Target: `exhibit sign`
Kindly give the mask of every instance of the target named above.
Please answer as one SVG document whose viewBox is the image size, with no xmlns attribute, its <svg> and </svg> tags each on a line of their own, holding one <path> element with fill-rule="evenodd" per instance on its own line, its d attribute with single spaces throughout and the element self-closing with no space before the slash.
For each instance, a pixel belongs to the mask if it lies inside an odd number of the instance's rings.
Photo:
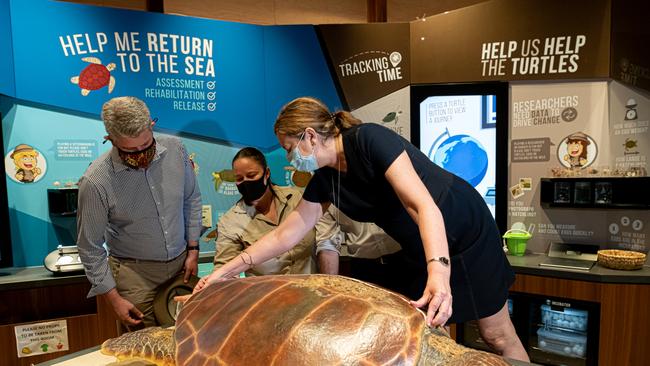
<svg viewBox="0 0 650 366">
<path fill-rule="evenodd" d="M 67 320 L 52 321 L 20 325 L 14 327 L 14 331 L 16 339 L 17 355 L 19 358 L 70 350 L 67 329 Z"/>
<path fill-rule="evenodd" d="M 421 21 L 412 22 L 410 38 L 412 63 L 411 76 L 413 83 L 431 83 L 499 80 L 535 80 L 589 78 L 604 78 L 609 76 L 610 9 L 608 0 L 544 1 L 493 0 L 426 18 Z M 589 9 L 589 16 L 584 16 L 585 9 Z"/>
<path fill-rule="evenodd" d="M 2 69 L 3 78 L 15 80 L 15 91 L 9 95 L 20 99 L 98 116 L 104 102 L 114 97 L 128 95 L 138 97 L 147 103 L 153 117 L 158 118 L 157 128 L 241 144 L 269 148 L 278 145 L 271 126 L 282 105 L 297 96 L 310 95 L 320 98 L 331 107 L 339 107 L 338 97 L 313 26 L 270 27 L 172 15 L 40 0 L 26 1 L 9 0 L 11 35 L 10 42 L 15 70 Z M 0 65 L 7 64 L 6 57 L 3 53 Z M 0 44 L 7 43 L 4 31 Z"/>
<path fill-rule="evenodd" d="M 611 156 L 610 163 L 614 169 L 624 172 L 636 172 L 635 176 L 646 176 L 649 168 L 648 161 L 650 154 L 650 93 L 645 93 L 639 90 L 632 89 L 618 82 L 609 82 L 609 91 L 610 106 L 609 113 L 609 123 L 611 134 Z"/>
<path fill-rule="evenodd" d="M 510 150 L 508 227 L 524 228 L 534 235 L 528 242 L 528 249 L 537 252 L 545 252 L 551 242 L 574 243 L 598 243 L 606 247 L 647 251 L 648 222 L 650 215 L 644 210 L 564 207 L 543 207 L 540 199 L 542 178 L 559 178 L 567 181 L 554 185 L 554 203 L 590 204 L 592 197 L 597 200 L 607 195 L 607 178 L 647 176 L 648 124 L 650 105 L 647 98 L 617 82 L 597 82 L 530 84 L 511 85 Z M 604 178 L 603 182 L 570 184 L 573 178 Z"/>
<path fill-rule="evenodd" d="M 348 109 L 355 110 L 371 102 L 395 92 L 408 86 L 410 82 L 410 72 L 409 27 L 408 23 L 376 24 L 321 25 L 317 28 L 333 74 L 342 93 Z"/>
<path fill-rule="evenodd" d="M 607 124 L 607 82 L 585 82 L 581 83 L 523 84 L 511 86 L 510 126 L 510 160 L 508 190 L 508 226 L 524 227 L 534 235 L 528 242 L 528 249 L 543 252 L 551 241 L 574 242 L 593 242 L 605 237 L 604 214 L 566 209 L 542 209 L 540 202 L 540 179 L 571 174 L 578 171 L 585 173 L 589 170 L 604 168 L 608 165 L 609 135 Z"/>
</svg>

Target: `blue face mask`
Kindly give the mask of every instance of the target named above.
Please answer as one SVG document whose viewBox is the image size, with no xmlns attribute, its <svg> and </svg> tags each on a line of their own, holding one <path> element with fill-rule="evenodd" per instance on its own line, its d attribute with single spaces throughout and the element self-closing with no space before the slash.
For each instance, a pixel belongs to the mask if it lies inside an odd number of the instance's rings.
<svg viewBox="0 0 650 366">
<path fill-rule="evenodd" d="M 312 173 L 319 168 L 318 163 L 315 156 L 313 152 L 307 156 L 302 156 L 299 150 L 299 145 L 303 138 L 305 134 L 304 131 L 298 142 L 292 151 L 292 155 L 290 159 L 290 164 L 298 170 Z"/>
</svg>

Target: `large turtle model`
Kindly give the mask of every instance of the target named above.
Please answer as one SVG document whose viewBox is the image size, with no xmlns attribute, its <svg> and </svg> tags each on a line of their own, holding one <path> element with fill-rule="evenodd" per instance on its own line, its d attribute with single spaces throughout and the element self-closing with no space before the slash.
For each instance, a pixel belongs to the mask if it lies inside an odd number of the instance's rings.
<svg viewBox="0 0 650 366">
<path fill-rule="evenodd" d="M 90 64 L 84 68 L 78 76 L 73 76 L 70 80 L 73 84 L 77 84 L 81 89 L 81 95 L 86 96 L 93 90 L 97 90 L 108 85 L 108 93 L 111 93 L 115 85 L 115 78 L 109 73 L 117 67 L 113 62 L 105 66 L 102 64 L 101 60 L 95 57 L 86 57 L 81 60 Z"/>
<path fill-rule="evenodd" d="M 424 313 L 412 307 L 404 297 L 390 291 L 347 277 L 327 275 L 278 275 L 229 280 L 213 284 L 191 297 L 184 305 L 177 319 L 175 330 L 156 327 L 126 334 L 103 342 L 101 353 L 115 356 L 121 360 L 141 358 L 159 365 L 291 365 L 508 365 L 502 357 L 489 353 L 470 349 L 455 343 L 442 329 L 426 327 Z"/>
</svg>

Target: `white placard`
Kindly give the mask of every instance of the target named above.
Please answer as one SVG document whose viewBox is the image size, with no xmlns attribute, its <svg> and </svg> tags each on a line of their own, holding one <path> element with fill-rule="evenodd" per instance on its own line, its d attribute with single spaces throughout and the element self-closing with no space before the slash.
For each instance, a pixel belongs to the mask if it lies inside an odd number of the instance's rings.
<svg viewBox="0 0 650 366">
<path fill-rule="evenodd" d="M 67 324 L 66 320 L 54 321 L 21 325 L 14 327 L 16 338 L 17 352 L 18 358 L 51 353 L 69 350 L 69 344 L 67 330 Z"/>
</svg>

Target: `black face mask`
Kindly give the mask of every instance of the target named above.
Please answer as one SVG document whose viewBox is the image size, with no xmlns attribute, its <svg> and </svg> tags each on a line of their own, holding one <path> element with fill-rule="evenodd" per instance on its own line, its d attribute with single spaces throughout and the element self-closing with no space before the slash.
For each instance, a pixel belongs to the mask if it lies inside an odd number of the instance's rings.
<svg viewBox="0 0 650 366">
<path fill-rule="evenodd" d="M 257 180 L 247 180 L 237 184 L 237 188 L 241 195 L 244 201 L 247 205 L 251 205 L 253 201 L 254 201 L 262 197 L 265 192 L 267 187 L 270 180 L 270 178 L 265 185 L 264 180 L 264 175 Z"/>
</svg>

